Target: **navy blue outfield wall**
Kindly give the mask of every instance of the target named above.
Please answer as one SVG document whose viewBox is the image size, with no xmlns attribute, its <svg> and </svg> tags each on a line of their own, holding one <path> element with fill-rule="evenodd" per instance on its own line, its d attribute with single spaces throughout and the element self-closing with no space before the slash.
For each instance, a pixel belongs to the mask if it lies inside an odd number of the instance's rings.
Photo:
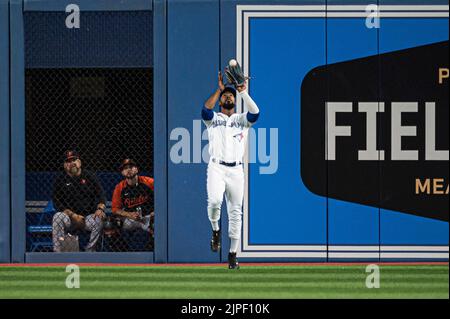
<svg viewBox="0 0 450 319">
<path fill-rule="evenodd" d="M 185 162 L 175 164 L 169 156 L 168 167 L 168 262 L 209 262 L 220 261 L 220 256 L 209 251 L 210 227 L 206 212 L 206 164 L 198 163 L 201 150 L 199 143 L 202 144 L 199 130 L 194 131 L 194 125 L 202 128 L 199 115 L 204 102 L 211 93 L 216 89 L 217 81 L 217 71 L 219 67 L 219 1 L 197 1 L 193 2 L 178 0 L 168 2 L 167 55 L 168 70 L 167 79 L 168 101 L 167 99 L 168 118 L 167 125 L 169 137 L 168 146 L 170 151 L 182 136 L 177 134 L 177 128 L 187 129 L 191 152 Z"/>
<path fill-rule="evenodd" d="M 179 0 L 129 0 L 120 2 L 79 0 L 80 10 L 95 11 L 152 11 L 153 36 L 151 40 L 138 27 L 147 16 L 137 14 L 135 41 L 143 42 L 148 54 L 124 61 L 119 59 L 121 47 L 111 45 L 107 59 L 86 59 L 87 67 L 123 67 L 154 65 L 154 162 L 156 222 L 155 255 L 101 255 L 89 257 L 89 261 L 144 262 L 220 262 L 226 260 L 228 247 L 227 216 L 224 202 L 221 222 L 223 247 L 219 255 L 209 251 L 209 242 L 211 233 L 206 207 L 207 136 L 199 115 L 204 102 L 217 86 L 217 71 L 224 68 L 230 58 L 237 58 L 251 77 L 248 90 L 261 109 L 261 116 L 249 136 L 248 144 L 250 164 L 245 166 L 246 173 L 243 236 L 239 254 L 246 261 L 321 261 L 448 260 L 448 136 L 448 122 L 442 120 L 448 113 L 448 79 L 439 84 L 436 80 L 439 68 L 448 68 L 448 1 L 328 0 L 295 1 Z M 0 17 L 0 33 L 12 28 L 10 47 L 0 42 L 0 68 L 11 68 L 11 79 L 0 78 L 0 92 L 8 92 L 11 82 L 11 94 L 0 94 L 1 148 L 0 157 L 2 168 L 11 164 L 10 170 L 0 172 L 0 180 L 12 180 L 0 188 L 0 261 L 62 261 L 67 257 L 34 254 L 25 255 L 24 202 L 25 198 L 24 67 L 71 67 L 84 53 L 76 48 L 77 41 L 95 41 L 84 31 L 72 35 L 64 48 L 69 53 L 53 55 L 39 47 L 33 48 L 33 55 L 25 57 L 23 43 L 31 29 L 22 29 L 24 17 L 34 12 L 49 11 L 63 18 L 66 1 L 21 0 L 10 0 L 9 21 Z M 392 161 L 391 122 L 395 101 L 417 102 L 417 109 L 406 107 L 404 125 L 417 126 L 416 137 L 401 137 L 401 150 L 419 150 L 418 160 Z M 418 7 L 398 7 L 380 18 L 380 28 L 368 27 L 365 7 L 373 2 L 383 5 L 409 5 Z M 424 144 L 427 125 L 433 125 L 436 137 L 433 145 L 437 160 L 427 162 L 424 155 L 431 147 Z M 43 39 L 51 34 L 64 39 L 64 33 L 53 25 L 42 26 Z M 360 153 L 374 140 L 376 149 L 369 159 L 359 160 Z M 432 194 L 416 193 L 417 180 L 425 184 L 428 177 Z M 352 132 L 324 136 L 334 126 Z M 121 46 L 131 48 L 120 32 L 117 36 L 105 35 L 120 40 Z M 337 106 L 334 113 L 325 108 L 328 102 L 348 104 Z M 376 114 L 374 125 L 369 125 L 369 114 Z M 432 111 L 424 102 L 436 102 Z M 433 57 L 424 55 L 421 48 L 433 53 Z M 357 102 L 374 102 L 370 105 L 360 106 Z M 71 256 L 82 262 L 83 254 Z M 346 5 L 361 5 L 350 10 Z M 336 142 L 329 148 L 331 136 Z M 421 86 L 411 89 L 421 79 Z M 411 69 L 409 61 L 419 67 Z M 5 63 L 10 53 L 11 64 Z M 387 79 L 396 77 L 395 83 Z M 12 229 L 8 228 L 10 216 Z"/>
</svg>

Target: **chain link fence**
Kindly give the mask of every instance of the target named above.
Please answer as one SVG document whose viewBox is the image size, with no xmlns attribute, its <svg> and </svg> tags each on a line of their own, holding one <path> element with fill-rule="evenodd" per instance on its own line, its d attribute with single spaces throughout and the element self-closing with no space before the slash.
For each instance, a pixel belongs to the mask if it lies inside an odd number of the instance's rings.
<svg viewBox="0 0 450 319">
<path fill-rule="evenodd" d="M 90 34 L 83 48 L 79 49 L 78 66 L 37 67 L 28 65 L 25 72 L 26 106 L 26 221 L 27 252 L 71 251 L 153 251 L 153 219 L 149 215 L 153 209 L 153 189 L 145 188 L 145 204 L 141 201 L 125 210 L 133 212 L 142 206 L 146 208 L 142 212 L 143 218 L 137 221 L 139 227 L 125 227 L 129 222 L 125 218 L 112 213 L 112 198 L 115 187 L 124 179 L 118 167 L 124 158 L 133 158 L 139 166 L 139 175 L 153 177 L 153 70 L 151 66 L 91 67 L 83 66 L 83 50 L 87 50 L 87 55 L 95 55 L 97 59 L 103 55 L 111 55 L 111 36 L 102 52 L 101 43 L 94 50 L 90 45 L 94 37 L 99 42 L 105 41 L 102 37 L 104 30 L 98 27 L 98 34 Z M 149 45 L 139 47 L 133 35 L 137 16 L 141 21 L 146 15 L 125 12 L 105 13 L 89 13 L 90 24 L 114 24 L 115 13 L 125 30 L 118 45 L 126 45 L 124 39 L 130 42 L 128 47 L 134 46 L 134 50 L 116 51 L 120 56 L 113 59 L 133 59 L 133 54 L 143 56 Z M 41 34 L 34 36 L 30 33 L 25 39 L 27 61 L 37 60 L 41 64 L 52 64 L 51 57 L 37 53 L 36 47 L 54 44 L 55 31 L 47 39 L 43 39 Z M 62 14 L 49 13 L 49 17 L 39 12 L 26 19 L 26 30 L 46 19 L 57 19 Z M 79 156 L 79 160 L 66 154 L 66 150 L 75 150 Z M 104 203 L 104 214 L 96 208 L 103 208 Z M 58 63 L 63 64 L 63 58 L 59 58 Z M 120 202 L 125 199 L 121 193 Z M 75 177 L 69 176 L 76 171 Z"/>
</svg>

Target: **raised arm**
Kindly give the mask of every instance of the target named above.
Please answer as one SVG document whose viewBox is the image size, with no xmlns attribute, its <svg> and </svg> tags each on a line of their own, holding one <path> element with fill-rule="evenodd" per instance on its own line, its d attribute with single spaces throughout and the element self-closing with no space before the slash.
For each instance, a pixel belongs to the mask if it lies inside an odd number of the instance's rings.
<svg viewBox="0 0 450 319">
<path fill-rule="evenodd" d="M 223 82 L 223 78 L 221 73 L 219 70 L 218 75 L 218 87 L 215 91 L 206 101 L 204 106 L 208 109 L 213 109 L 220 95 L 220 94 L 223 90 L 225 88 Z"/>
<path fill-rule="evenodd" d="M 256 122 L 259 116 L 259 109 L 255 102 L 253 100 L 249 95 L 246 89 L 246 85 L 245 84 L 236 88 L 242 98 L 246 106 L 248 111 L 247 114 L 247 120 L 251 123 L 252 123 Z"/>
</svg>

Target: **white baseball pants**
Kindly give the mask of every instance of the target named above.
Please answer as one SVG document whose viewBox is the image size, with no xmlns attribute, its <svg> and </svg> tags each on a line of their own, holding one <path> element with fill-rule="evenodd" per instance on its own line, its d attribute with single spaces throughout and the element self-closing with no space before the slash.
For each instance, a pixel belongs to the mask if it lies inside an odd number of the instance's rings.
<svg viewBox="0 0 450 319">
<path fill-rule="evenodd" d="M 208 211 L 208 217 L 211 222 L 216 222 L 220 220 L 221 206 L 225 192 L 226 203 L 229 223 L 228 228 L 229 237 L 233 239 L 239 240 L 241 235 L 242 217 L 242 208 L 244 189 L 244 173 L 242 165 L 230 167 L 210 161 L 208 165 L 207 176 Z"/>
</svg>

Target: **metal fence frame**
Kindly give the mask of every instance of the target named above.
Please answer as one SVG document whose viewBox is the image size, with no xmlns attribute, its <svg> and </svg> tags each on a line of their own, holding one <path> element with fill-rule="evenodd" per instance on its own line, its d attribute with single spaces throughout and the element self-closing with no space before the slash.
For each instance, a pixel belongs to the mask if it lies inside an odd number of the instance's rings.
<svg viewBox="0 0 450 319">
<path fill-rule="evenodd" d="M 9 107 L 9 92 L 10 88 L 9 81 L 9 5 L 8 0 L 0 0 L 0 32 L 4 37 L 0 44 L 0 143 L 2 151 L 0 153 L 0 161 L 2 169 L 0 172 L 0 256 L 0 262 L 9 262 L 11 257 L 10 236 L 10 153 L 10 135 L 9 120 L 10 116 Z"/>
</svg>

